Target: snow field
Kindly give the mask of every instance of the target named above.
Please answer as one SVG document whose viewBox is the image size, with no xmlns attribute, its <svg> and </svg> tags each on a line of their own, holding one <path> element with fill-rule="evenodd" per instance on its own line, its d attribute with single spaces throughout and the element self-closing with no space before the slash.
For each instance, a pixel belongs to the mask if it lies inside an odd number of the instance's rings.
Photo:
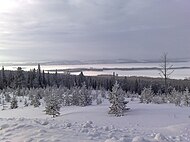
<svg viewBox="0 0 190 142">
<path fill-rule="evenodd" d="M 128 104 L 127 106 L 131 108 L 124 117 L 117 117 L 107 114 L 109 106 L 109 104 L 106 100 L 100 105 L 95 105 L 84 107 L 72 106 L 62 107 L 60 113 L 62 114 L 58 117 L 54 118 L 45 114 L 43 105 L 38 108 L 35 108 L 31 106 L 27 107 L 20 107 L 16 109 L 11 110 L 11 109 L 0 111 L 0 141 L 5 142 L 76 142 L 145 142 L 190 142 L 190 128 L 189 107 L 177 107 L 171 104 L 140 104 L 138 99 Z M 19 105 L 21 106 L 21 102 Z"/>
</svg>

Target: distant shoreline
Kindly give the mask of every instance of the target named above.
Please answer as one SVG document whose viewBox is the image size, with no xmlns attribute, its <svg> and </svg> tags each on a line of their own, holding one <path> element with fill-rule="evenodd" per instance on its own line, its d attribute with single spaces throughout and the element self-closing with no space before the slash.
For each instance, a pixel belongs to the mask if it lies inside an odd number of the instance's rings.
<svg viewBox="0 0 190 142">
<path fill-rule="evenodd" d="M 116 60 L 92 60 L 88 61 L 72 60 L 55 61 L 42 61 L 36 62 L 38 61 L 31 62 L 33 61 L 29 62 L 0 62 L 0 65 L 3 66 L 37 66 L 39 64 L 43 66 L 52 65 L 88 65 L 93 64 L 91 65 L 106 64 L 136 64 L 140 63 L 144 64 L 153 63 L 151 64 L 158 63 L 163 63 L 159 60 L 133 60 L 123 59 L 120 59 Z M 189 60 L 183 60 L 171 59 L 167 62 L 172 63 L 182 63 L 189 62 Z"/>
<path fill-rule="evenodd" d="M 77 72 L 90 71 L 94 71 L 99 72 L 112 70 L 117 71 L 137 71 L 152 70 L 161 70 L 161 68 L 155 67 L 141 67 L 143 68 L 138 67 L 136 68 L 80 68 L 64 69 L 54 69 L 46 70 L 44 71 L 55 72 L 55 71 L 62 72 L 66 72 L 73 73 Z M 190 67 L 174 67 L 169 70 L 189 69 L 190 69 Z"/>
</svg>

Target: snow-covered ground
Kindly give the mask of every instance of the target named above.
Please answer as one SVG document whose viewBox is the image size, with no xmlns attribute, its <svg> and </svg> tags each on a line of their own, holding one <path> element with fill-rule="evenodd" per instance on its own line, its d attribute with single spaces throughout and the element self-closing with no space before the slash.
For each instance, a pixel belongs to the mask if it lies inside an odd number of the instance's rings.
<svg viewBox="0 0 190 142">
<path fill-rule="evenodd" d="M 47 115 L 43 112 L 44 108 L 43 104 L 38 108 L 34 108 L 33 106 L 25 107 L 20 107 L 14 110 L 8 109 L 0 111 L 0 141 L 3 142 L 49 142 L 47 141 L 56 142 L 190 142 L 190 108 L 186 107 L 177 107 L 172 104 L 140 104 L 138 100 L 132 101 L 134 102 L 129 102 L 128 107 L 131 108 L 124 117 L 118 117 L 112 116 L 107 113 L 109 109 L 109 103 L 105 101 L 100 105 L 94 105 L 85 107 L 71 106 L 66 107 L 62 107 L 60 116 L 55 118 Z"/>
</svg>

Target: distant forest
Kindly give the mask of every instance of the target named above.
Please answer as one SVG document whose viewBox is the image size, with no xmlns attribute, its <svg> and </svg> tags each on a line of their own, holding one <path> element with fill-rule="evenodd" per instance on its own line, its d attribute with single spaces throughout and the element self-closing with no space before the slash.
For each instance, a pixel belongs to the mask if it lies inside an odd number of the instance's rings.
<svg viewBox="0 0 190 142">
<path fill-rule="evenodd" d="M 46 74 L 44 70 L 41 70 L 40 65 L 38 65 L 38 69 L 32 69 L 29 71 L 23 71 L 21 67 L 18 67 L 16 71 L 4 70 L 4 66 L 0 71 L 0 89 L 11 88 L 17 89 L 18 88 L 45 88 L 49 86 L 50 87 L 64 87 L 71 88 L 75 86 L 81 86 L 85 82 L 87 88 L 111 90 L 116 80 L 117 80 L 120 85 L 125 92 L 129 91 L 131 92 L 140 94 L 142 90 L 146 87 L 150 87 L 151 86 L 154 93 L 158 93 L 159 92 L 164 93 L 164 79 L 160 78 L 140 77 L 124 77 L 118 76 L 114 74 L 112 75 L 90 76 L 84 76 L 82 72 L 78 75 L 73 75 L 69 74 L 59 73 L 56 71 L 53 73 L 46 72 Z M 168 79 L 168 81 L 169 89 L 168 87 L 169 93 L 174 88 L 178 91 L 183 91 L 187 88 L 186 87 L 190 88 L 190 80 L 186 79 L 182 80 L 170 79 Z"/>
</svg>

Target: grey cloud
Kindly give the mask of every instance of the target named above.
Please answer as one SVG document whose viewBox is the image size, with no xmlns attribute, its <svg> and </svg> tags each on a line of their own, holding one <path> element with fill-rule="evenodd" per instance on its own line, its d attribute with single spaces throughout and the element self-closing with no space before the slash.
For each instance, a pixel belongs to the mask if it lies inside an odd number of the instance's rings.
<svg viewBox="0 0 190 142">
<path fill-rule="evenodd" d="M 170 0 L 166 1 L 160 0 L 94 0 L 48 0 L 44 1 L 38 0 L 14 0 L 21 5 L 7 12 L 0 12 L 0 16 L 2 19 L 0 23 L 0 46 L 5 49 L 7 48 L 6 52 L 2 52 L 3 56 L 8 56 L 13 59 L 32 59 L 35 57 L 36 60 L 47 59 L 95 59 L 100 58 L 104 59 L 109 58 L 150 58 L 159 57 L 161 53 L 168 52 L 175 57 L 188 57 L 190 36 L 190 20 L 189 18 L 190 12 L 189 8 L 190 4 L 189 0 L 185 0 L 181 1 L 177 0 Z"/>
</svg>

